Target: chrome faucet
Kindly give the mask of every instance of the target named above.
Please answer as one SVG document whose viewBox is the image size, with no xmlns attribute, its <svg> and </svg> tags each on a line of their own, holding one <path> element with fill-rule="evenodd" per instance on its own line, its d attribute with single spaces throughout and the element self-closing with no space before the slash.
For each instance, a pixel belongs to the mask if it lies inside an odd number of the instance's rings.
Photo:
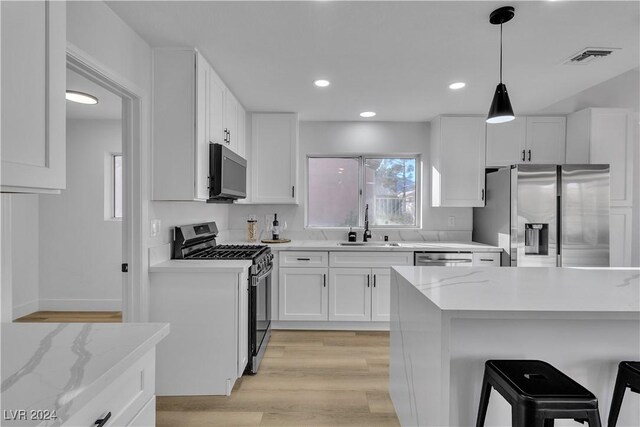
<svg viewBox="0 0 640 427">
<path fill-rule="evenodd" d="M 364 222 L 364 226 L 363 243 L 369 241 L 367 240 L 372 238 L 371 231 L 369 228 L 368 213 L 368 204 L 365 205 Z"/>
</svg>

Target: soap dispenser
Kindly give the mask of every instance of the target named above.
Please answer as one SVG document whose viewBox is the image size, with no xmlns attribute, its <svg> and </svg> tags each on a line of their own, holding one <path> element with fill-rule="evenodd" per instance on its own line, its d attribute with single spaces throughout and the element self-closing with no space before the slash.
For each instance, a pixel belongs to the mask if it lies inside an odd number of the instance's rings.
<svg viewBox="0 0 640 427">
<path fill-rule="evenodd" d="M 357 238 L 356 232 L 352 230 L 352 227 L 350 227 L 348 234 L 348 241 L 351 242 L 356 242 Z"/>
</svg>

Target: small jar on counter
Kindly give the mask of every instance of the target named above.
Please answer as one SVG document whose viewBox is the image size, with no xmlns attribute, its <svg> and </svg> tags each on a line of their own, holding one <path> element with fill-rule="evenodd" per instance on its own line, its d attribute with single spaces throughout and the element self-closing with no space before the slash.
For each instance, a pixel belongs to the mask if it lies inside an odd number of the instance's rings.
<svg viewBox="0 0 640 427">
<path fill-rule="evenodd" d="M 258 231 L 256 215 L 250 214 L 249 216 L 248 214 L 247 225 L 247 241 L 251 243 L 255 243 L 257 240 Z"/>
</svg>

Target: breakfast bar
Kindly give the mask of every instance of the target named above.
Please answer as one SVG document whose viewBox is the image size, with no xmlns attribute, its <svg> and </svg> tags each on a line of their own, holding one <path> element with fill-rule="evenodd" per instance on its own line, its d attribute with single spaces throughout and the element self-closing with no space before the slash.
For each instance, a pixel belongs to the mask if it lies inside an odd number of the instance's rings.
<svg viewBox="0 0 640 427">
<path fill-rule="evenodd" d="M 640 359 L 640 269 L 619 269 L 412 267 L 392 267 L 391 284 L 390 392 L 400 423 L 404 426 L 475 426 L 485 360 L 493 359 L 537 359 L 549 362 L 595 394 L 598 399 L 603 423 L 607 418 L 619 361 Z M 511 425 L 510 405 L 494 390 L 491 396 L 485 426 Z M 617 426 L 640 426 L 640 400 L 637 394 L 627 393 Z M 573 420 L 560 420 L 554 425 L 575 425 Z"/>
</svg>

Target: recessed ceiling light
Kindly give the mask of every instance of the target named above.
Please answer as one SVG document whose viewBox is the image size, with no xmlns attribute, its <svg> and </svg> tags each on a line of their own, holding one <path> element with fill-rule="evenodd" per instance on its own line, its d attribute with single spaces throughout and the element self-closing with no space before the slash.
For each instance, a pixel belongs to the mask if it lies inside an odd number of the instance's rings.
<svg viewBox="0 0 640 427">
<path fill-rule="evenodd" d="M 360 116 L 364 118 L 370 118 L 376 116 L 376 114 L 375 112 L 367 111 L 368 112 L 364 112 L 360 113 Z"/>
<path fill-rule="evenodd" d="M 92 95 L 83 92 L 68 90 L 66 92 L 66 100 L 78 103 L 84 104 L 93 105 L 98 103 L 98 98 Z"/>
<path fill-rule="evenodd" d="M 314 85 L 318 87 L 326 87 L 330 85 L 331 84 L 328 80 L 320 79 L 314 81 Z"/>
<path fill-rule="evenodd" d="M 449 88 L 455 90 L 463 88 L 466 86 L 466 83 L 462 82 L 455 82 L 451 84 L 450 83 Z"/>
</svg>

